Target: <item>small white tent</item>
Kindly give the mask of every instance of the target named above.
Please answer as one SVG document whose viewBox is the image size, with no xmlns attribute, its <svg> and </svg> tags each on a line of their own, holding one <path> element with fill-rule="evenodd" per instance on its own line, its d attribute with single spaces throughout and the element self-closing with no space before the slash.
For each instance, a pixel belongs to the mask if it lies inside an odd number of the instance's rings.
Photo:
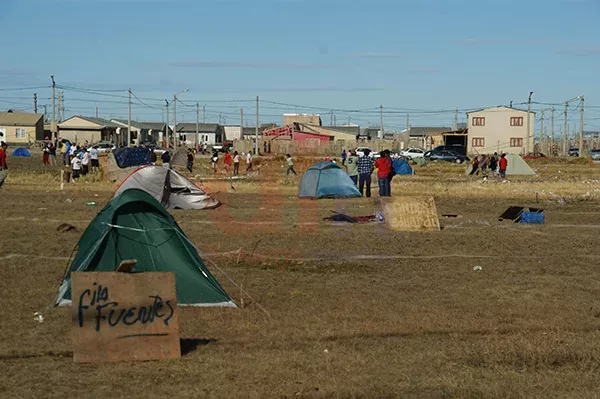
<svg viewBox="0 0 600 399">
<path fill-rule="evenodd" d="M 506 157 L 508 161 L 506 174 L 507 176 L 516 175 L 534 175 L 536 174 L 526 162 L 522 157 L 517 154 L 507 154 Z"/>
<path fill-rule="evenodd" d="M 186 210 L 195 209 L 212 209 L 222 205 L 219 201 L 202 190 L 182 175 L 175 171 L 161 166 L 154 166 L 150 165 L 141 167 L 129 175 L 116 190 L 114 198 L 118 197 L 124 191 L 131 188 L 140 189 L 148 193 L 163 205 L 166 209 L 182 209 Z"/>
</svg>

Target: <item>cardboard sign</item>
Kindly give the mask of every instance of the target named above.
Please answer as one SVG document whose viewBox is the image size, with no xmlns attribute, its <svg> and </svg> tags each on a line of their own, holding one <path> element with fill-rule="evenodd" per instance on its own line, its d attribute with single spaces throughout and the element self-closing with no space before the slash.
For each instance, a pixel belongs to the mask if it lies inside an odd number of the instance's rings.
<svg viewBox="0 0 600 399">
<path fill-rule="evenodd" d="M 181 358 L 180 348 L 178 317 L 176 302 L 175 279 L 173 272 L 120 273 L 114 272 L 76 272 L 71 274 L 72 302 L 72 327 L 74 362 L 108 362 L 130 360 L 147 360 Z"/>
<path fill-rule="evenodd" d="M 430 197 L 399 196 L 395 197 L 381 198 L 385 219 L 387 224 L 392 230 L 401 231 L 440 231 L 440 226 L 434 199 Z"/>
</svg>

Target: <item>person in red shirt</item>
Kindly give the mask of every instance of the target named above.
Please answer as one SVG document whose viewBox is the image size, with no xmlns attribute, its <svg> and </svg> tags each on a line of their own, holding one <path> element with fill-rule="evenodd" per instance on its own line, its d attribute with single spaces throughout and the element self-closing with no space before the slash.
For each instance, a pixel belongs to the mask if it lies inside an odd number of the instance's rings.
<svg viewBox="0 0 600 399">
<path fill-rule="evenodd" d="M 7 144 L 4 142 L 3 141 L 0 147 L 0 170 L 7 169 L 6 156 L 6 154 Z"/>
<path fill-rule="evenodd" d="M 505 178 L 506 177 L 506 173 L 508 162 L 507 157 L 506 159 L 506 154 L 503 153 L 499 161 L 499 174 L 501 178 Z"/>
<path fill-rule="evenodd" d="M 386 155 L 384 151 L 382 151 L 379 158 L 376 160 L 374 165 L 377 170 L 379 190 L 379 195 L 382 197 L 391 196 L 390 183 L 389 176 L 391 172 L 392 165 L 389 158 Z"/>
<path fill-rule="evenodd" d="M 226 151 L 224 158 L 224 162 L 226 171 L 229 175 L 231 164 L 232 166 L 232 158 L 228 151 L 227 153 Z"/>
</svg>

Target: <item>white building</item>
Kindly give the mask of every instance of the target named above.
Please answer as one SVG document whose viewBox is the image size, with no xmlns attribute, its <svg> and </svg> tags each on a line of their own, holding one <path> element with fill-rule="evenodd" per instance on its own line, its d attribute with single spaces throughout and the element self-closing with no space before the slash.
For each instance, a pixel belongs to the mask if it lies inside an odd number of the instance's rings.
<svg viewBox="0 0 600 399">
<path fill-rule="evenodd" d="M 467 150 L 468 154 L 509 153 L 524 154 L 526 150 L 527 130 L 527 111 L 503 106 L 496 107 L 479 110 L 467 113 L 468 125 L 468 137 Z M 535 112 L 530 112 L 529 135 L 529 152 L 534 152 Z"/>
</svg>

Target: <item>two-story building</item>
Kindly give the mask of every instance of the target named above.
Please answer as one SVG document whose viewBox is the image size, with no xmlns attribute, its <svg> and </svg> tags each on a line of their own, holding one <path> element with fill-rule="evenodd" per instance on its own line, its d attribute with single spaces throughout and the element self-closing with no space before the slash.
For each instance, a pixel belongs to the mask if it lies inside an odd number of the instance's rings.
<svg viewBox="0 0 600 399">
<path fill-rule="evenodd" d="M 529 139 L 529 151 L 532 152 L 534 148 L 535 116 L 535 112 L 530 112 L 529 117 L 529 136 L 527 133 L 527 119 L 528 111 L 504 106 L 500 106 L 469 112 L 467 113 L 468 125 L 468 135 L 467 150 L 468 154 L 507 153 L 524 154 L 526 150 L 526 140 Z"/>
</svg>

